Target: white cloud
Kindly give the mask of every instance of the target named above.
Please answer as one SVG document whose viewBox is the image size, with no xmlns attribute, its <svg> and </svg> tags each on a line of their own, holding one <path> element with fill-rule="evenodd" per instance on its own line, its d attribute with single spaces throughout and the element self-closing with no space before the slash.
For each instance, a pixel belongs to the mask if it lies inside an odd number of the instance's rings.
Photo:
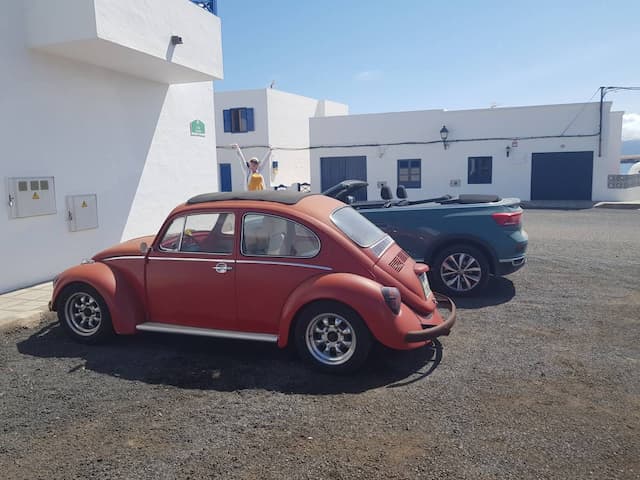
<svg viewBox="0 0 640 480">
<path fill-rule="evenodd" d="M 622 136 L 622 141 L 631 140 L 640 140 L 640 114 L 636 113 L 628 113 L 623 115 Z"/>
<path fill-rule="evenodd" d="M 354 76 L 354 80 L 363 82 L 368 81 L 376 80 L 380 78 L 382 76 L 382 72 L 379 70 L 369 70 L 365 71 L 362 71 L 358 73 Z"/>
</svg>

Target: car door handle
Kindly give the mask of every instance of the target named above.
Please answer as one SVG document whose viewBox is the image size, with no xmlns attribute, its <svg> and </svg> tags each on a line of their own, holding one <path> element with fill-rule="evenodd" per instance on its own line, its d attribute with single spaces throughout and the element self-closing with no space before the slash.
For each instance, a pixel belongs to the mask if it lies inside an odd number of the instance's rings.
<svg viewBox="0 0 640 480">
<path fill-rule="evenodd" d="M 219 263 L 212 267 L 216 272 L 222 274 L 227 272 L 233 269 L 233 267 L 225 263 Z"/>
</svg>

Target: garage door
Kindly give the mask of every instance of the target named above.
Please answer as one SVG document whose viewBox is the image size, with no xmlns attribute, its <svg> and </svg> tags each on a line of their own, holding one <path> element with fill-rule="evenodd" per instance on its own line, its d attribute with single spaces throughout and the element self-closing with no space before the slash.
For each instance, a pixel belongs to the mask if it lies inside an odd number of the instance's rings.
<svg viewBox="0 0 640 480">
<path fill-rule="evenodd" d="M 582 152 L 566 152 L 532 153 L 531 200 L 592 200 L 593 160 L 593 151 L 586 151 Z"/>
<path fill-rule="evenodd" d="M 366 162 L 366 156 L 353 156 L 349 157 L 321 157 L 321 192 L 340 182 L 348 179 L 361 180 L 367 181 Z M 366 190 L 364 187 L 355 194 L 356 200 L 367 200 Z"/>
</svg>

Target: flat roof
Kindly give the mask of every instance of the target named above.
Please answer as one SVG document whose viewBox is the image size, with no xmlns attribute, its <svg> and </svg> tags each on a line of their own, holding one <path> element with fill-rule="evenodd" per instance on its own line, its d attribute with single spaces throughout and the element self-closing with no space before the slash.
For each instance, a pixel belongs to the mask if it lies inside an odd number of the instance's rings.
<svg viewBox="0 0 640 480">
<path fill-rule="evenodd" d="M 232 192 L 216 192 L 200 194 L 189 199 L 186 203 L 190 205 L 209 202 L 213 202 L 229 200 L 241 200 L 264 201 L 274 202 L 292 205 L 298 203 L 301 199 L 311 195 L 311 193 L 283 190 L 284 191 L 265 190 L 260 191 Z"/>
</svg>

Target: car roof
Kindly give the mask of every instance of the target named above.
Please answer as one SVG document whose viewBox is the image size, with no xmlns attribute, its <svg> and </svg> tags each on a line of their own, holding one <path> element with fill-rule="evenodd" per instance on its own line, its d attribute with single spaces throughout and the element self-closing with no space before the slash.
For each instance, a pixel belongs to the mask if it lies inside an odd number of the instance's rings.
<svg viewBox="0 0 640 480">
<path fill-rule="evenodd" d="M 241 200 L 264 201 L 274 202 L 292 205 L 297 204 L 301 199 L 313 194 L 294 191 L 282 191 L 264 190 L 262 191 L 230 192 L 217 192 L 201 194 L 193 197 L 187 200 L 186 204 L 189 205 L 212 202 L 234 200 Z"/>
</svg>

